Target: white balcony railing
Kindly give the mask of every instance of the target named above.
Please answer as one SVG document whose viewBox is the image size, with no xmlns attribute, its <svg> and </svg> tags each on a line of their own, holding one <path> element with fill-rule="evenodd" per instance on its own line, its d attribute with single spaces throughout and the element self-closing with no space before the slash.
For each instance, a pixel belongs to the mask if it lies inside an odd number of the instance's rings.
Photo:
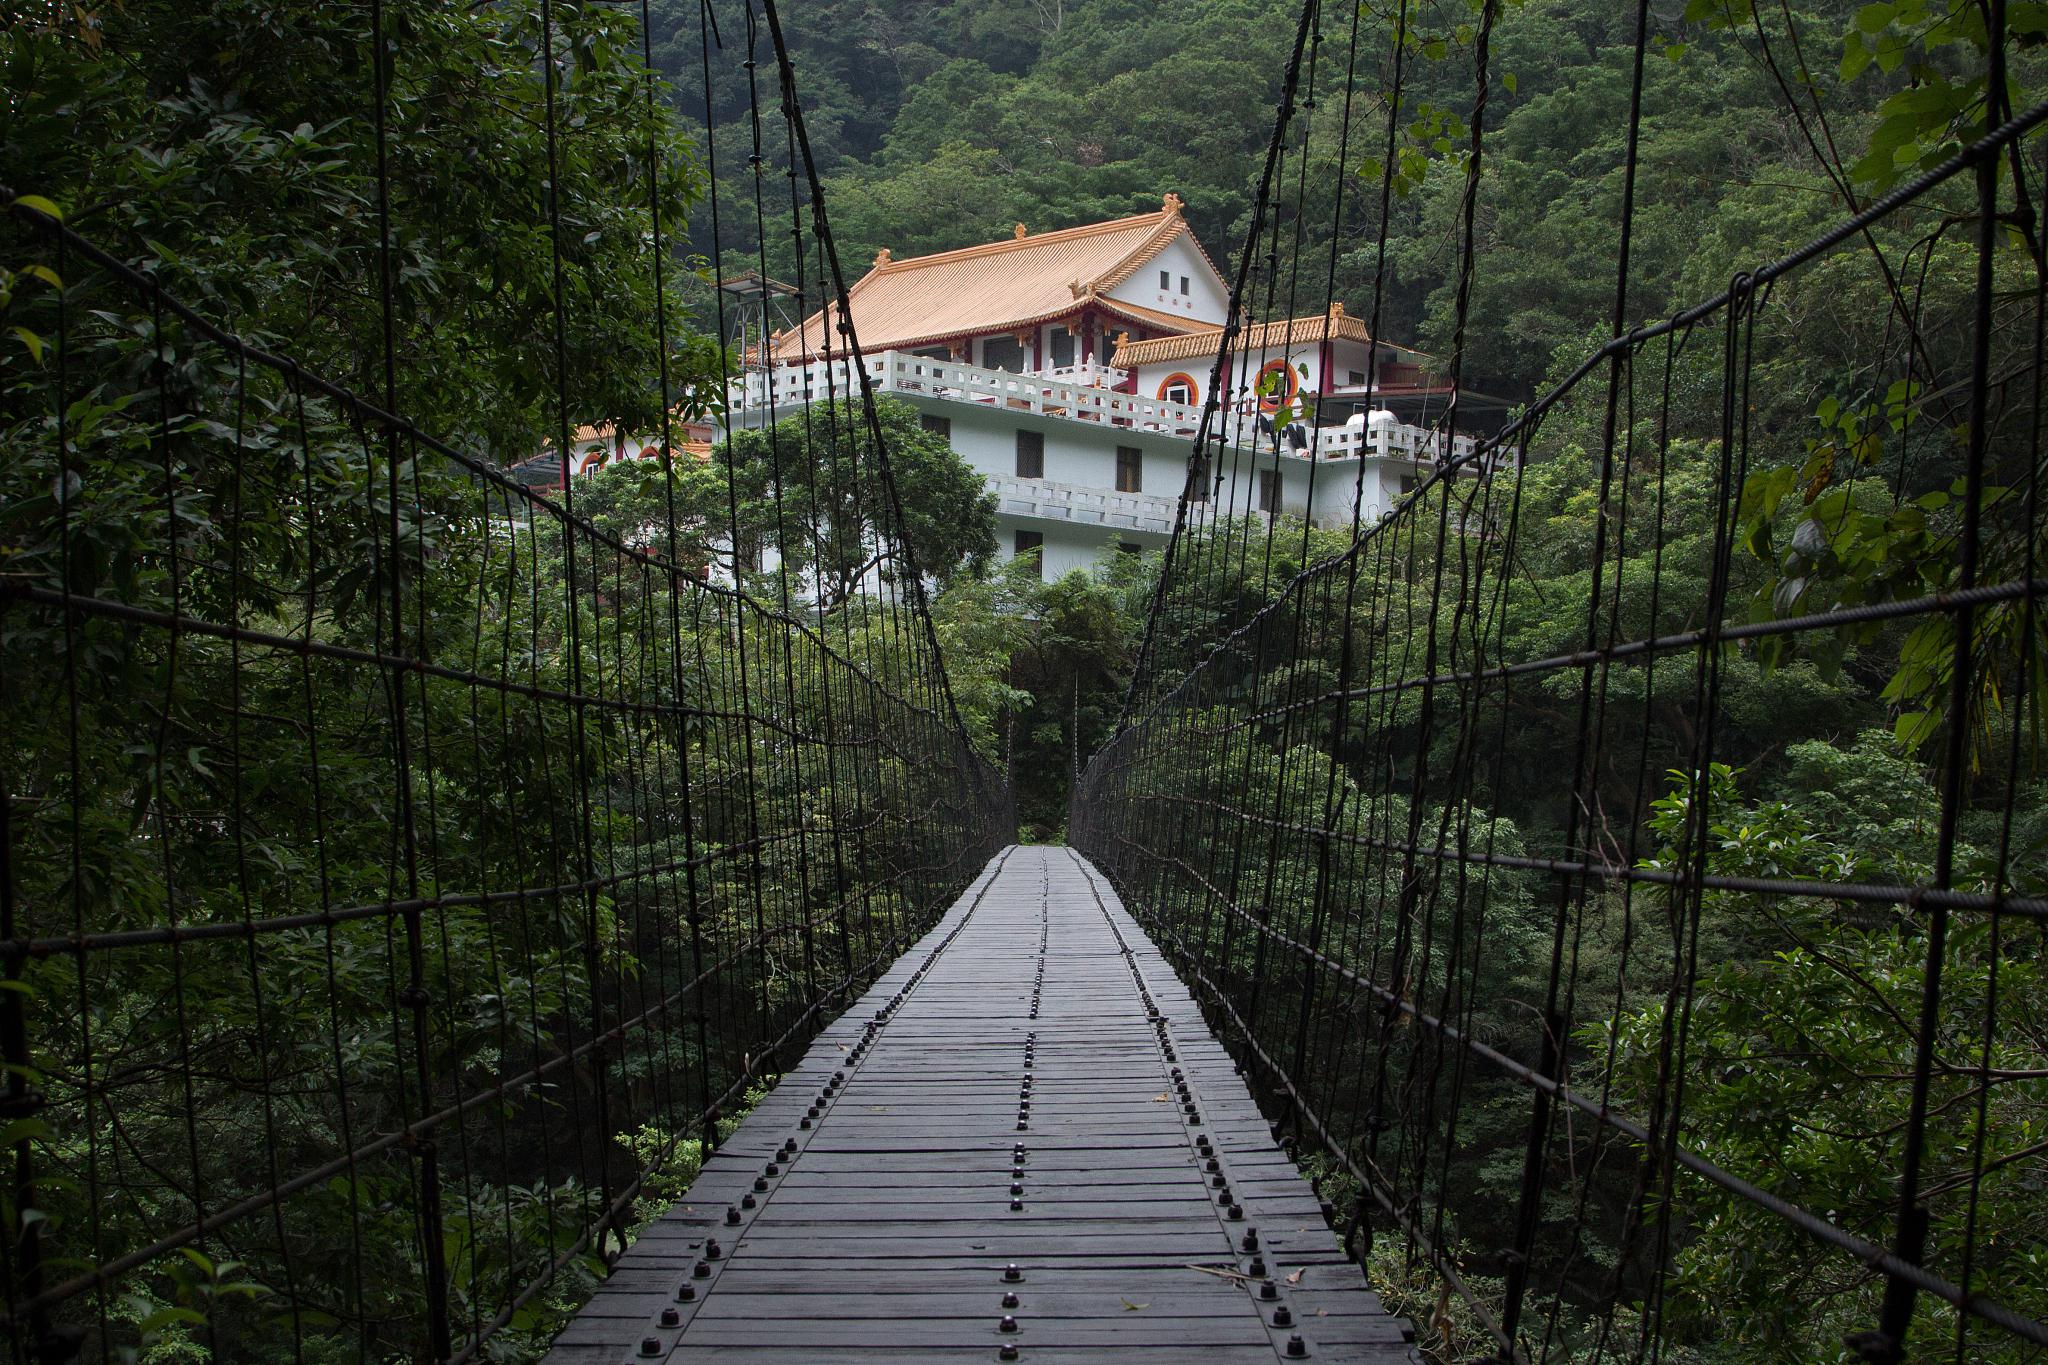
<svg viewBox="0 0 2048 1365">
<path fill-rule="evenodd" d="M 991 475 L 987 480 L 989 489 L 997 496 L 999 511 L 1006 515 L 1065 521 L 1080 525 L 1165 535 L 1172 531 L 1177 499 L 1153 494 L 1114 492 L 1044 480 Z"/>
<path fill-rule="evenodd" d="M 1115 391 L 1125 372 L 1090 363 L 1034 374 L 1011 373 L 891 350 L 863 358 L 870 382 L 877 391 L 927 396 L 1009 411 L 1088 422 L 1135 431 L 1186 437 L 1196 434 L 1202 419 L 1202 407 Z M 732 405 L 763 420 L 772 412 L 781 417 L 807 403 L 849 397 L 859 389 L 849 360 L 779 366 L 748 373 L 733 384 Z M 1317 459 L 1375 457 L 1434 463 L 1447 455 L 1467 457 L 1478 445 L 1472 437 L 1438 433 L 1406 424 L 1355 422 L 1317 429 L 1312 450 Z M 1226 443 L 1270 449 L 1271 435 L 1258 430 L 1247 411 L 1223 423 Z M 1282 440 L 1282 452 L 1299 456 L 1310 453 Z"/>
<path fill-rule="evenodd" d="M 1067 383 L 1113 388 L 1122 384 L 1129 376 L 1129 371 L 1114 368 L 1091 361 L 1071 365 L 1050 368 L 1037 372 L 1041 377 Z"/>
<path fill-rule="evenodd" d="M 1402 459 L 1421 464 L 1435 463 L 1448 455 L 1459 460 L 1471 456 L 1478 448 L 1478 440 L 1469 436 L 1443 433 L 1407 424 L 1382 422 L 1323 428 L 1315 435 L 1314 452 L 1317 458 L 1331 459 L 1364 457 Z"/>
<path fill-rule="evenodd" d="M 1121 373 L 1097 366 L 1069 367 L 1093 375 L 1089 381 L 1010 373 L 893 351 L 863 358 L 871 383 L 878 391 L 922 395 L 1002 409 L 1168 435 L 1193 436 L 1200 425 L 1200 407 L 1116 392 L 1107 382 Z M 849 361 L 837 360 L 752 372 L 734 385 L 733 400 L 760 415 L 859 391 Z"/>
</svg>

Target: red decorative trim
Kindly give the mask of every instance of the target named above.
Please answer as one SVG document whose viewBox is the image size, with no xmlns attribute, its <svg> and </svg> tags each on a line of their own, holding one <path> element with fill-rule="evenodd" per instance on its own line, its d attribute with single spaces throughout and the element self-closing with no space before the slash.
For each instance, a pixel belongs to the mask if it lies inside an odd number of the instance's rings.
<svg viewBox="0 0 2048 1365">
<path fill-rule="evenodd" d="M 1177 384 L 1186 384 L 1189 396 L 1185 401 L 1191 405 L 1199 401 L 1199 386 L 1193 377 L 1184 372 L 1174 372 L 1161 382 L 1155 397 L 1163 401 L 1167 401 L 1167 390 Z"/>
</svg>

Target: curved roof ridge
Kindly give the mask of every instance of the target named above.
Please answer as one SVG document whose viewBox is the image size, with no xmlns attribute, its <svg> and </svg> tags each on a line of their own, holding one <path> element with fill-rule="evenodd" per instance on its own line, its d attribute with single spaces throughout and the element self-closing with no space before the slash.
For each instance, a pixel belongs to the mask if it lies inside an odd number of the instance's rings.
<svg viewBox="0 0 2048 1365">
<path fill-rule="evenodd" d="M 975 258 L 1058 244 L 1090 236 L 1129 230 L 1148 220 L 1158 220 L 1162 223 L 1179 216 L 1168 210 L 1162 209 L 1101 222 L 1085 224 L 945 250 L 902 259 L 891 259 L 876 266 L 868 275 L 893 274 Z"/>
</svg>

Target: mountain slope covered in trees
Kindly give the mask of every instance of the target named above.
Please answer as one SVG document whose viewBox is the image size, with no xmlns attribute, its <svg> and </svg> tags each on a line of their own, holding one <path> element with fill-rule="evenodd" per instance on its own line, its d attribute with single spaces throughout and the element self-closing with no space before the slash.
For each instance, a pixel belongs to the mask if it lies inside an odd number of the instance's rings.
<svg viewBox="0 0 2048 1365">
<path fill-rule="evenodd" d="M 783 9 L 848 281 L 884 246 L 898 257 L 1004 237 L 1017 222 L 1039 231 L 1151 209 L 1172 190 L 1218 261 L 1234 258 L 1246 230 L 1300 9 L 1283 0 L 820 0 Z M 1756 6 L 1731 0 L 1668 1 L 1651 6 L 1630 315 L 1652 320 L 1723 284 L 1731 270 L 1791 247 L 1888 186 L 1900 169 L 1945 144 L 1946 124 L 1968 100 L 1969 43 L 1920 42 L 1947 8 L 1921 4 Z M 1466 371 L 1482 386 L 1520 399 L 1609 324 L 1636 9 L 1599 0 L 1528 0 L 1506 6 L 1493 38 Z M 1352 57 L 1349 10 L 1328 8 L 1304 78 L 1309 163 L 1283 162 L 1284 200 L 1305 191 L 1303 260 L 1317 265 L 1259 300 L 1263 312 L 1312 311 L 1323 303 L 1326 272 L 1353 313 L 1370 316 L 1379 251 L 1378 190 L 1400 15 L 1408 25 L 1393 205 L 1388 217 L 1382 333 L 1441 352 L 1449 348 L 1477 6 L 1373 0 L 1360 9 L 1347 146 L 1341 89 Z M 753 98 L 742 65 L 750 35 L 725 31 L 707 52 L 692 3 L 657 4 L 658 58 L 689 118 L 710 118 L 726 269 L 760 267 L 789 280 L 787 186 L 762 182 L 758 216 L 768 249 L 729 245 L 753 233 L 758 205 L 748 159 L 756 132 L 778 148 L 783 137 L 769 34 L 753 33 Z M 1331 253 L 1331 197 L 1345 186 L 1343 223 Z M 1924 110 L 1902 119 L 1894 98 L 1917 88 Z M 692 222 L 700 250 L 712 241 L 709 212 Z M 2012 21 L 2021 50 L 2032 44 L 2021 14 Z"/>
</svg>

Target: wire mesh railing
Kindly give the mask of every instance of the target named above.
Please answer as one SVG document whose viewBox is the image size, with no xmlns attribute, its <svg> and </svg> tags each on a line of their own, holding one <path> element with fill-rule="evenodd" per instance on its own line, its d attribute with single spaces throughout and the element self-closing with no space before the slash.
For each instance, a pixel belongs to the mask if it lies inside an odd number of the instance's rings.
<svg viewBox="0 0 2048 1365">
<path fill-rule="evenodd" d="M 0 1251 L 11 1359 L 118 1359 L 179 1348 L 222 1359 L 464 1359 L 534 1354 L 644 1220 L 674 1198 L 757 1090 L 937 916 L 1005 837 L 1007 797 L 956 716 L 871 401 L 833 394 L 775 454 L 812 470 L 810 505 L 763 512 L 735 459 L 686 447 L 682 416 L 721 417 L 723 356 L 686 379 L 678 287 L 668 186 L 680 153 L 655 111 L 656 90 L 607 110 L 584 91 L 598 40 L 646 50 L 647 14 L 541 3 L 460 18 L 518 59 L 489 74 L 536 132 L 534 164 L 494 169 L 532 188 L 528 243 L 552 257 L 552 287 L 527 304 L 517 371 L 547 399 L 552 439 L 537 480 L 478 438 L 438 435 L 405 415 L 437 377 L 408 371 L 424 278 L 415 229 L 434 204 L 392 189 L 435 126 L 421 9 L 375 4 L 322 17 L 358 54 L 359 212 L 335 224 L 334 261 L 363 260 L 367 315 L 318 309 L 294 343 L 252 339 L 225 296 L 181 297 L 169 247 L 131 256 L 73 225 L 37 185 L 12 186 L 1 231 L 35 361 L 4 372 L 0 688 L 6 728 L 0 878 L 0 1134 L 12 1158 Z M 568 337 L 600 284 L 563 212 L 578 142 L 601 112 L 646 132 L 645 161 L 614 186 L 652 288 L 654 346 L 637 366 L 650 428 L 632 509 L 578 495 L 586 426 L 612 416 L 578 395 Z M 793 92 L 784 95 L 790 229 L 801 254 L 829 255 Z M 828 546 L 867 589 L 827 602 Z"/>
<path fill-rule="evenodd" d="M 1465 457 L 1428 472 L 1394 512 L 1329 536 L 1186 496 L 1121 727 L 1076 785 L 1069 834 L 1111 877 L 1258 1080 L 1379 1280 L 1449 1359 L 2029 1359 L 2048 1343 L 2039 1125 L 2048 1090 L 2038 978 L 2048 891 L 2038 834 L 2042 625 L 2040 128 L 2048 107 L 2014 110 L 2004 7 L 1983 6 L 1982 100 L 1960 145 L 1888 194 L 1858 202 L 1804 247 L 1742 269 L 1726 290 L 1663 321 L 1634 325 L 1629 254 L 1650 7 L 1637 5 L 1611 339 Z M 1335 11 L 1306 4 L 1232 310 L 1302 294 L 1326 306 L 1337 255 L 1378 233 L 1373 335 L 1387 281 L 1386 230 L 1412 71 L 1427 43 L 1469 59 L 1450 378 L 1457 385 L 1471 322 L 1499 4 L 1479 5 L 1463 33 L 1427 28 L 1422 5 L 1365 17 L 1393 42 L 1363 78 L 1358 24 L 1333 60 Z M 1802 310 L 1861 308 L 1836 389 L 1783 394 Z M 1368 164 L 1361 205 L 1306 180 L 1312 145 L 1327 167 Z M 1190 488 L 1226 460 L 1205 436 L 1190 453 Z M 1329 213 L 1312 248 L 1299 222 Z"/>
</svg>

